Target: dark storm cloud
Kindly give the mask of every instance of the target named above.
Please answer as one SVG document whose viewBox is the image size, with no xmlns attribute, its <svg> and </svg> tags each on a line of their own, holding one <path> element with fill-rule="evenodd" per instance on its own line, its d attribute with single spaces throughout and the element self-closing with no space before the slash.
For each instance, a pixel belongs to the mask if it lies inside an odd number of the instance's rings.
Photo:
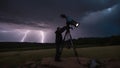
<svg viewBox="0 0 120 68">
<path fill-rule="evenodd" d="M 115 4 L 118 3 L 119 0 L 2 0 L 1 9 L 7 13 L 24 17 L 28 17 L 36 19 L 45 20 L 49 20 L 53 19 L 52 20 L 59 15 L 59 14 L 64 13 L 72 15 L 81 15 L 83 13 L 90 11 L 95 11 L 103 9 L 110 7 Z"/>
<path fill-rule="evenodd" d="M 68 10 L 72 9 L 84 11 L 87 10 L 87 11 L 90 10 L 95 10 L 99 9 L 97 10 L 109 7 L 119 2 L 119 0 L 9 0 L 11 1 L 7 0 L 9 1 L 4 0 L 3 2 L 5 3 L 3 4 L 5 8 L 6 7 L 8 9 L 17 10 L 24 9 L 20 11 L 29 10 L 33 11 L 37 9 L 38 10 L 42 10 L 40 9 L 44 10 L 51 9 L 57 9 L 66 10 L 70 9 Z"/>
<path fill-rule="evenodd" d="M 60 18 L 59 15 L 62 13 L 64 13 L 72 17 L 76 20 L 81 23 L 80 27 L 79 28 L 72 31 L 74 37 L 76 38 L 86 36 L 106 36 L 116 34 L 120 34 L 120 25 L 119 27 L 120 21 L 120 4 L 120 0 L 0 0 L 0 29 L 6 28 L 10 28 L 17 29 L 15 28 L 32 29 L 43 29 L 49 26 L 49 27 L 54 30 L 49 34 L 49 39 L 46 41 L 51 41 L 52 38 L 53 40 L 53 34 L 55 30 L 54 28 L 58 27 L 56 26 L 61 26 L 65 25 L 65 21 Z M 107 11 L 107 9 L 112 7 L 114 6 L 117 5 L 111 12 Z"/>
<path fill-rule="evenodd" d="M 7 29 L 11 28 L 16 29 L 31 29 L 35 30 L 36 28 L 36 30 L 41 29 L 47 29 L 50 27 L 48 26 L 43 23 L 35 21 L 29 21 L 19 18 L 15 17 L 11 17 L 1 16 L 0 19 L 0 27 L 3 28 L 7 28 L 5 29 L 9 28 Z M 5 26 L 6 26 L 7 27 L 5 27 Z"/>
<path fill-rule="evenodd" d="M 82 22 L 81 32 L 82 31 L 84 32 L 82 33 L 86 36 L 104 36 L 119 35 L 120 33 L 119 29 L 120 31 L 120 12 L 119 14 L 120 10 L 119 7 L 120 9 L 120 4 L 117 4 L 115 5 L 110 8 L 108 8 L 104 10 L 90 13 L 90 14 L 87 15 L 89 16 L 85 16 L 81 22 Z"/>
<path fill-rule="evenodd" d="M 17 17 L 15 16 L 23 18 L 21 19 L 20 20 L 16 22 L 16 19 L 15 22 L 14 21 L 6 20 L 17 24 L 21 24 L 21 23 L 25 24 L 24 21 L 24 19 L 31 20 L 39 22 L 43 21 L 44 23 L 44 24 L 56 26 L 56 25 L 63 24 L 61 20 L 60 18 L 59 20 L 59 14 L 64 13 L 65 13 L 72 16 L 78 16 L 76 17 L 81 18 L 82 15 L 83 17 L 85 13 L 88 12 L 96 11 L 110 7 L 119 2 L 119 0 L 1 0 L 0 3 L 0 15 L 5 15 L 9 16 L 10 19 L 10 16 Z M 31 23 L 26 24 L 28 25 Z"/>
</svg>

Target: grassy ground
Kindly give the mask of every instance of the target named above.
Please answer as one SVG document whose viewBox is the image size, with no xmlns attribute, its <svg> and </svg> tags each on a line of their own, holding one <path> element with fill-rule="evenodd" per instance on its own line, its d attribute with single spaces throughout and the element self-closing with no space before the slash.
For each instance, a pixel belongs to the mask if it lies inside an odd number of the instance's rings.
<svg viewBox="0 0 120 68">
<path fill-rule="evenodd" d="M 14 65 L 23 64 L 27 61 L 34 61 L 38 62 L 36 61 L 40 62 L 41 59 L 47 57 L 52 57 L 54 58 L 55 53 L 55 49 L 44 49 L 40 50 L 34 50 L 24 51 L 20 51 L 4 52 L 0 52 L 0 65 L 8 64 L 10 65 Z M 79 56 L 85 57 L 96 58 L 115 58 L 120 59 L 120 46 L 108 46 L 104 47 L 97 47 L 81 48 L 77 48 L 77 50 L 79 54 Z M 71 50 L 73 49 L 68 49 L 64 48 L 63 52 L 62 57 L 73 57 L 74 55 L 73 51 Z"/>
</svg>

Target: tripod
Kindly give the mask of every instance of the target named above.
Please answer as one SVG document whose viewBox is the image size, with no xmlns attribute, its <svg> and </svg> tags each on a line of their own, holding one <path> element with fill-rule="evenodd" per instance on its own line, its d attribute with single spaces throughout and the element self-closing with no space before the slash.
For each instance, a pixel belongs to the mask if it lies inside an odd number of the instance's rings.
<svg viewBox="0 0 120 68">
<path fill-rule="evenodd" d="M 70 38 L 70 44 L 73 49 L 74 54 L 78 63 L 80 64 L 79 57 L 75 47 L 74 47 L 71 34 L 70 31 L 70 27 L 68 26 L 65 33 L 63 40 L 64 42 L 66 38 L 66 36 L 69 36 Z M 64 46 L 62 44 L 61 53 L 62 53 Z"/>
</svg>

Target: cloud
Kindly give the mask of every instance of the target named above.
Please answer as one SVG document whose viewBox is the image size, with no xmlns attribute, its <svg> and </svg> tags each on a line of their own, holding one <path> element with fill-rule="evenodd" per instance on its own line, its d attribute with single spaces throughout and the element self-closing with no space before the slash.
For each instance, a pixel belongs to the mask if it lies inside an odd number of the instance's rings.
<svg viewBox="0 0 120 68">
<path fill-rule="evenodd" d="M 107 8 L 103 10 L 95 12 L 92 12 L 90 13 L 81 20 L 81 26 L 83 27 L 80 27 L 81 31 L 83 31 L 83 34 L 86 36 L 107 36 L 116 35 L 120 34 L 120 30 L 119 32 L 120 28 L 120 23 L 119 25 L 120 21 L 120 18 L 119 20 L 120 16 L 120 12 L 119 14 L 120 9 L 118 8 L 120 8 L 120 4 L 117 4 L 109 8 Z M 112 10 L 109 10 L 110 9 Z"/>
<path fill-rule="evenodd" d="M 110 7 L 118 3 L 120 1 L 118 0 L 49 0 L 51 1 L 47 0 L 9 0 L 11 1 L 7 0 L 2 0 L 1 4 L 2 3 L 0 6 L 1 6 L 0 10 L 1 9 L 6 12 L 11 14 L 21 16 L 21 15 L 25 17 L 34 17 L 39 19 L 44 20 L 45 17 L 45 20 L 51 20 L 51 16 L 53 19 L 57 16 L 56 15 L 63 13 L 65 13 L 71 15 L 76 15 L 91 11 L 97 11 L 102 10 L 106 8 Z"/>
<path fill-rule="evenodd" d="M 47 36 L 47 41 L 53 41 L 54 36 L 54 32 L 57 26 L 64 26 L 65 24 L 65 20 L 62 19 L 58 16 L 62 13 L 66 13 L 65 14 L 74 18 L 80 22 L 82 22 L 81 23 L 80 27 L 77 28 L 70 32 L 72 33 L 73 38 L 96 36 L 108 36 L 113 35 L 120 34 L 120 13 L 120 0 L 0 0 L 0 30 L 6 29 L 4 30 L 13 29 L 28 29 L 35 30 L 52 29 L 50 33 L 49 30 Z M 9 39 L 9 41 L 11 37 L 8 37 L 8 34 L 6 37 L 10 38 Z"/>
<path fill-rule="evenodd" d="M 46 24 L 41 22 L 33 21 L 28 21 L 23 19 L 23 21 L 21 18 L 11 17 L 1 16 L 0 19 L 0 28 L 3 29 L 1 28 L 6 29 L 30 29 L 34 30 L 45 29 L 49 29 L 49 26 Z"/>
<path fill-rule="evenodd" d="M 93 12 L 100 11 L 107 8 L 112 6 L 118 3 L 120 1 L 118 0 L 49 0 L 51 1 L 47 0 L 9 0 L 11 1 L 7 0 L 1 0 L 0 3 L 0 15 L 4 16 L 6 17 L 1 19 L 1 16 L 0 19 L 1 21 L 5 21 L 9 23 L 10 21 L 15 24 L 22 24 L 29 25 L 29 27 L 32 23 L 32 26 L 36 26 L 39 27 L 39 26 L 35 25 L 35 22 L 39 22 L 39 23 L 44 22 L 45 26 L 46 24 L 51 26 L 52 29 L 53 25 L 55 27 L 58 25 L 64 24 L 64 23 L 59 17 L 60 14 L 63 13 L 64 13 L 71 16 L 76 16 L 80 18 L 84 15 L 89 12 Z M 31 22 L 31 20 L 34 21 L 34 23 Z M 23 19 L 28 19 L 27 21 Z M 40 26 L 40 28 L 41 27 L 43 26 Z M 11 18 L 12 16 L 12 20 Z"/>
</svg>

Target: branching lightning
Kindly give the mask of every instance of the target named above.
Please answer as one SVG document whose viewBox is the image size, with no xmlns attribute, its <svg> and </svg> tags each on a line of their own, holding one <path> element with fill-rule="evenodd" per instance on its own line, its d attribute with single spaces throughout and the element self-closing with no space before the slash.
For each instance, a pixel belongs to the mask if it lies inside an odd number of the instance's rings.
<svg viewBox="0 0 120 68">
<path fill-rule="evenodd" d="M 27 30 L 21 40 L 21 42 L 24 42 L 27 36 L 30 31 L 31 30 Z"/>
</svg>

